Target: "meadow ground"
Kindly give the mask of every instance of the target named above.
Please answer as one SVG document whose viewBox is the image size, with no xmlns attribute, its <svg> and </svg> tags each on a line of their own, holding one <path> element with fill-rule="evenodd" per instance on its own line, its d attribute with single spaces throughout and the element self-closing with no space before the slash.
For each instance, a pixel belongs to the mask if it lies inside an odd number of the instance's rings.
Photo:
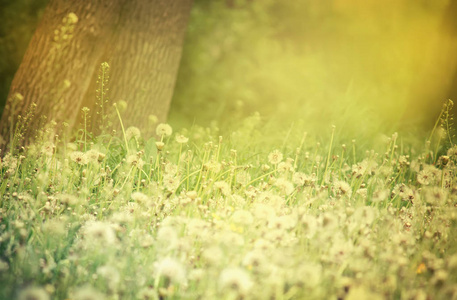
<svg viewBox="0 0 457 300">
<path fill-rule="evenodd" d="M 157 124 L 157 138 L 144 139 L 136 127 L 127 128 L 120 137 L 105 135 L 92 138 L 83 129 L 77 139 L 71 142 L 63 137 L 41 138 L 25 150 L 3 154 L 0 167 L 0 299 L 98 299 L 457 299 L 457 243 L 455 234 L 457 215 L 457 148 L 443 116 L 428 136 L 405 139 L 397 133 L 380 135 L 368 141 L 353 140 L 329 125 L 318 133 L 305 133 L 302 127 L 297 125 L 284 132 L 270 133 L 258 115 L 253 115 L 232 132 L 221 135 L 217 127 L 204 128 L 196 126 L 174 132 L 169 124 Z M 42 136 L 53 130 L 44 128 Z"/>
</svg>

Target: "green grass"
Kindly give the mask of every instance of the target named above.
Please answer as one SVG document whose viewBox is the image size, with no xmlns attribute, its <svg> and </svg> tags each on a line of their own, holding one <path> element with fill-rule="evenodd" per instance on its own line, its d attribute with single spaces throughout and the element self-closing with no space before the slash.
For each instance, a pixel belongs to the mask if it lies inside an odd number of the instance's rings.
<svg viewBox="0 0 457 300">
<path fill-rule="evenodd" d="M 456 238 L 457 198 L 456 172 L 457 150 L 442 119 L 428 139 L 405 139 L 396 133 L 360 143 L 331 126 L 318 133 L 305 133 L 302 124 L 291 125 L 286 131 L 271 131 L 257 114 L 245 120 L 234 132 L 219 137 L 219 129 L 194 126 L 175 133 L 169 125 L 158 125 L 158 138 L 143 138 L 137 128 L 126 128 L 122 137 L 104 135 L 93 139 L 84 130 L 77 140 L 43 139 L 20 151 L 5 153 L 0 166 L 0 299 L 346 299 L 452 299 L 457 297 L 457 244 Z"/>
</svg>

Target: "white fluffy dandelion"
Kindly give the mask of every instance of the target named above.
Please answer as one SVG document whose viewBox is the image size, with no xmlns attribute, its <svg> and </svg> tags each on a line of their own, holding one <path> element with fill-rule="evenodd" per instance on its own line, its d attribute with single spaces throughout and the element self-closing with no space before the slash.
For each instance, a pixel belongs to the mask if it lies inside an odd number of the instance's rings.
<svg viewBox="0 0 457 300">
<path fill-rule="evenodd" d="M 278 150 L 275 150 L 268 155 L 268 159 L 271 164 L 275 165 L 281 162 L 283 158 L 283 154 Z"/>
<path fill-rule="evenodd" d="M 128 141 L 133 138 L 137 139 L 141 137 L 141 133 L 139 129 L 137 127 L 132 126 L 128 128 L 127 128 L 125 132 L 125 136 L 127 140 Z"/>
<path fill-rule="evenodd" d="M 253 286 L 253 282 L 250 277 L 248 273 L 244 270 L 238 267 L 231 267 L 224 269 L 221 273 L 219 277 L 219 286 L 221 290 L 226 291 L 231 291 L 235 292 L 240 295 L 247 295 Z"/>
<path fill-rule="evenodd" d="M 159 136 L 170 136 L 172 133 L 172 128 L 169 124 L 161 123 L 156 127 L 156 134 Z"/>
<path fill-rule="evenodd" d="M 174 283 L 184 283 L 186 279 L 186 272 L 184 266 L 179 262 L 175 259 L 167 257 L 155 263 L 154 266 L 158 277 L 164 277 Z"/>
</svg>

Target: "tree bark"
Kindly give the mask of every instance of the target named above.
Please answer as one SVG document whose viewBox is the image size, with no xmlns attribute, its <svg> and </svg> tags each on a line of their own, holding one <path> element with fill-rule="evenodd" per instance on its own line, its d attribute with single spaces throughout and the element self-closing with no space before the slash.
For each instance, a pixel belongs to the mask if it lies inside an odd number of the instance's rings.
<svg viewBox="0 0 457 300">
<path fill-rule="evenodd" d="M 85 1 L 71 0 L 51 0 L 25 54 L 24 58 L 13 80 L 8 99 L 0 123 L 0 131 L 4 139 L 8 142 L 20 114 L 23 118 L 27 113 L 32 103 L 36 103 L 36 112 L 26 127 L 33 129 L 41 126 L 41 116 L 46 116 L 60 124 L 66 121 L 71 129 L 77 124 L 81 109 L 85 106 L 91 109 L 93 124 L 100 116 L 96 113 L 97 80 L 100 64 L 106 61 L 111 67 L 108 95 L 112 103 L 123 99 L 129 104 L 122 115 L 124 124 L 137 126 L 141 129 L 149 129 L 147 125 L 148 115 L 155 114 L 161 122 L 166 119 L 173 91 L 181 54 L 184 35 L 193 0 L 118 0 L 114 1 L 100 0 Z M 25 143 L 33 138 L 33 130 L 28 130 L 25 134 Z M 17 92 L 23 96 L 23 100 L 18 102 Z M 74 16 L 69 13 L 74 13 L 78 19 L 75 24 Z"/>
</svg>

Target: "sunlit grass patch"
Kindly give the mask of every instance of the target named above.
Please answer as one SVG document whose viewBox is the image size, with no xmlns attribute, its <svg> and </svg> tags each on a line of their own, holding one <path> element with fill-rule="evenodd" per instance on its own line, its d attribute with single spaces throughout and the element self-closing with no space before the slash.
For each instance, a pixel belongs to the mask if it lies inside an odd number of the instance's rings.
<svg viewBox="0 0 457 300">
<path fill-rule="evenodd" d="M 457 215 L 456 163 L 457 151 L 446 129 L 437 130 L 419 143 L 406 143 L 397 132 L 366 144 L 338 133 L 338 129 L 330 126 L 321 133 L 306 133 L 299 126 L 266 138 L 261 119 L 256 114 L 230 135 L 220 136 L 217 128 L 194 128 L 175 130 L 168 124 L 157 124 L 156 138 L 144 138 L 138 128 L 124 128 L 121 137 L 106 134 L 92 139 L 90 134 L 81 134 L 79 139 L 67 142 L 54 136 L 51 140 L 38 141 L 22 150 L 4 155 L 1 163 L 0 294 L 3 299 L 179 299 L 185 298 L 224 299 L 357 299 L 374 298 L 419 299 L 426 296 L 441 299 L 456 297 L 457 246 L 454 233 Z"/>
</svg>

